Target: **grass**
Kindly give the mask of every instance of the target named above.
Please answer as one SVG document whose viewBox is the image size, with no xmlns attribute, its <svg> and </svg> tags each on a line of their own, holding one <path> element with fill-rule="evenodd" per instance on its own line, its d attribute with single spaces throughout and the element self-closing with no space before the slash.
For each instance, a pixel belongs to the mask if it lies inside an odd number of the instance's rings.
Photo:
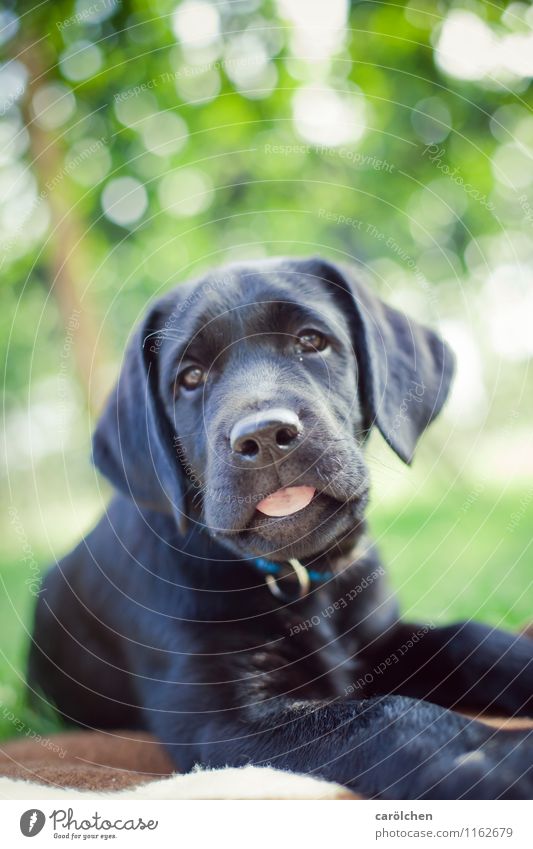
<svg viewBox="0 0 533 849">
<path fill-rule="evenodd" d="M 370 517 L 372 530 L 390 574 L 392 583 L 400 598 L 405 618 L 426 622 L 437 622 L 474 618 L 495 626 L 516 629 L 533 619 L 531 583 L 533 508 L 533 491 L 524 489 L 503 494 L 487 489 L 456 489 L 448 490 L 442 498 L 435 493 L 419 492 L 415 498 L 371 506 Z M 58 728 L 58 720 L 51 716 L 37 715 L 27 706 L 24 689 L 24 670 L 35 597 L 32 569 L 19 552 L 0 563 L 0 739 L 21 735 L 44 734 Z M 36 549 L 32 556 L 43 569 L 50 558 L 48 553 Z"/>
<path fill-rule="evenodd" d="M 516 630 L 533 619 L 532 589 L 533 535 L 533 500 L 530 490 L 502 495 L 492 492 L 450 490 L 439 502 L 419 498 L 400 512 L 392 507 L 379 510 L 371 524 L 406 618 L 441 623 L 453 620 L 474 619 L 499 627 Z"/>
</svg>

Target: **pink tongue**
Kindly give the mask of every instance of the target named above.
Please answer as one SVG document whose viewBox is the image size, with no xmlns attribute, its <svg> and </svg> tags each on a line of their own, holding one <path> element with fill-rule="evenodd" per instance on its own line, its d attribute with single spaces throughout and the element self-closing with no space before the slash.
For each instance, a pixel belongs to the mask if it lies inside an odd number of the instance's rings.
<svg viewBox="0 0 533 849">
<path fill-rule="evenodd" d="M 262 500 L 256 505 L 256 509 L 260 512 L 268 516 L 275 517 L 281 517 L 291 515 L 305 508 L 311 501 L 316 491 L 315 487 L 305 486 L 283 487 Z"/>
</svg>

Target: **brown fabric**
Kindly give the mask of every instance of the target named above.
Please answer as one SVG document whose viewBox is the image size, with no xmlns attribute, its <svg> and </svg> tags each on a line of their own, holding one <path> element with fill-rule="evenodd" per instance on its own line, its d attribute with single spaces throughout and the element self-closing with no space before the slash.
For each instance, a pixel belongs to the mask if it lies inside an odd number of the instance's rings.
<svg viewBox="0 0 533 849">
<path fill-rule="evenodd" d="M 529 625 L 523 627 L 520 631 L 521 634 L 530 638 L 533 638 L 533 624 L 527 624 Z"/>
<path fill-rule="evenodd" d="M 172 763 L 162 747 L 148 734 L 128 731 L 108 733 L 93 731 L 74 731 L 57 734 L 42 740 L 17 739 L 0 745 L 0 774 L 8 777 L 40 782 L 60 787 L 102 790 L 120 789 L 156 779 L 171 774 L 174 770 Z"/>
<path fill-rule="evenodd" d="M 482 716 L 465 712 L 464 715 L 478 720 L 490 726 L 503 731 L 511 731 L 533 729 L 533 718 L 521 717 L 515 718 L 501 717 L 486 715 Z"/>
</svg>

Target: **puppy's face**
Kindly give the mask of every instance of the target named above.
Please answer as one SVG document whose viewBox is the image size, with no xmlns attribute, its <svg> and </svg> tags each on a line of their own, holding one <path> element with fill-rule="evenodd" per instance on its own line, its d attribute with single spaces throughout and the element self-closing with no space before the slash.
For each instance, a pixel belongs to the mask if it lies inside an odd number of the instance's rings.
<svg viewBox="0 0 533 849">
<path fill-rule="evenodd" d="M 239 554 L 282 560 L 321 553 L 359 532 L 367 497 L 368 479 L 362 454 L 363 418 L 358 393 L 358 375 L 348 322 L 333 294 L 318 280 L 297 273 L 268 268 L 262 271 L 244 269 L 227 275 L 220 286 L 204 281 L 203 293 L 190 307 L 180 326 L 189 328 L 187 339 L 167 339 L 161 355 L 160 391 L 165 397 L 165 407 L 176 435 L 176 454 L 189 479 L 189 503 L 192 516 Z"/>
<path fill-rule="evenodd" d="M 94 464 L 124 493 L 144 507 L 173 514 L 183 534 L 189 519 L 222 541 L 241 557 L 266 556 L 276 560 L 314 556 L 335 548 L 346 548 L 361 531 L 369 484 L 361 449 L 367 432 L 375 424 L 393 450 L 409 463 L 421 434 L 439 412 L 448 393 L 453 371 L 453 356 L 437 334 L 386 305 L 359 281 L 354 270 L 318 259 L 282 259 L 230 267 L 196 282 L 180 286 L 153 305 L 130 342 L 120 377 L 95 431 L 93 447 Z"/>
</svg>

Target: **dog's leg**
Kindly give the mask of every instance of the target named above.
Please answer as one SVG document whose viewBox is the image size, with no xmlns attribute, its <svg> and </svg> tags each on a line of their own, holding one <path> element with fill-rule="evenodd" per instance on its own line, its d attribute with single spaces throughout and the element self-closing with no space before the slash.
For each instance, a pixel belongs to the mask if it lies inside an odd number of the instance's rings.
<svg viewBox="0 0 533 849">
<path fill-rule="evenodd" d="M 533 715 L 533 639 L 505 632 L 475 622 L 466 622 L 433 629 L 404 623 L 396 626 L 379 646 L 369 647 L 366 657 L 370 672 L 366 694 L 393 692 L 434 702 L 445 707 L 461 708 L 504 713 L 508 715 Z"/>
<path fill-rule="evenodd" d="M 207 767 L 240 766 L 247 764 L 266 765 L 315 775 L 343 784 L 368 797 L 397 799 L 506 798 L 533 798 L 533 740 L 527 742 L 527 734 L 516 732 L 495 732 L 487 726 L 425 702 L 393 696 L 362 701 L 324 702 L 291 702 L 281 698 L 247 708 L 191 714 L 186 725 L 178 714 L 152 715 L 158 737 L 167 747 L 179 766 L 191 768 L 195 761 Z"/>
</svg>

